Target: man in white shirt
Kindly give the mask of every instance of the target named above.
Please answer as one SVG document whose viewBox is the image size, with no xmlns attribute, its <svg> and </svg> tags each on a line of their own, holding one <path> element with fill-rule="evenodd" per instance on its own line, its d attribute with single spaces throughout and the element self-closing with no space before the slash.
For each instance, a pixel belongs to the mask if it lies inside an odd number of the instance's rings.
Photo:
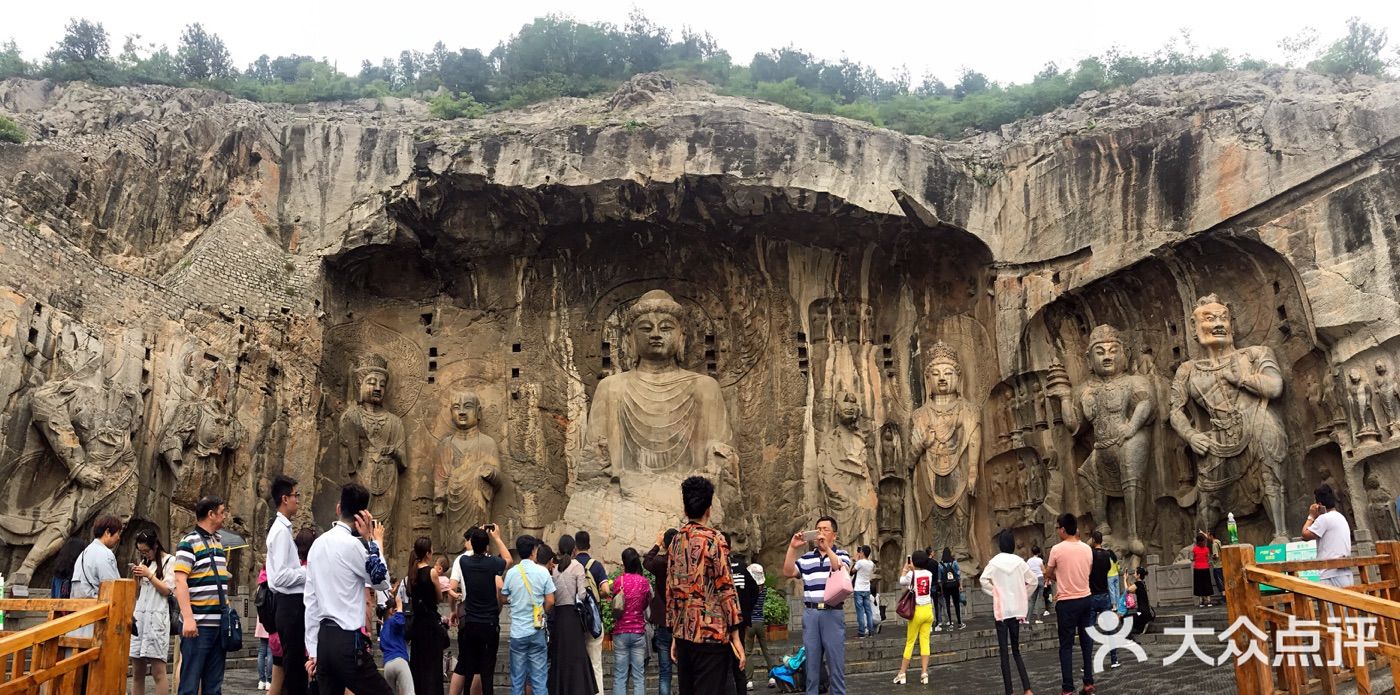
<svg viewBox="0 0 1400 695">
<path fill-rule="evenodd" d="M 340 520 L 314 542 L 309 553 L 304 593 L 305 607 L 304 624 L 308 674 L 318 682 L 318 692 L 341 693 L 348 687 L 355 695 L 393 695 L 388 683 L 380 673 L 371 653 L 371 639 L 360 631 L 366 626 L 366 586 L 381 591 L 389 588 L 389 574 L 379 550 L 385 534 L 383 526 L 374 520 L 368 509 L 371 493 L 361 485 L 352 483 L 343 487 L 337 510 Z"/>
<path fill-rule="evenodd" d="M 270 485 L 270 501 L 278 512 L 266 538 L 267 555 L 266 566 L 268 587 L 273 592 L 275 616 L 274 627 L 282 645 L 284 674 L 282 691 L 288 695 L 305 695 L 308 690 L 308 678 L 306 672 L 306 649 L 304 635 L 304 594 L 306 579 L 306 569 L 300 561 L 295 544 L 291 518 L 298 513 L 301 494 L 296 479 L 279 474 Z"/>
<path fill-rule="evenodd" d="M 856 560 L 852 568 L 854 579 L 853 585 L 858 632 L 858 638 L 874 636 L 878 624 L 875 619 L 871 596 L 871 580 L 874 569 L 874 563 L 869 558 L 871 548 L 863 545 L 856 548 Z"/>
<path fill-rule="evenodd" d="M 1302 533 L 1303 540 L 1317 540 L 1317 559 L 1322 560 L 1350 557 L 1352 553 L 1351 527 L 1345 517 L 1336 510 L 1336 495 L 1329 485 L 1323 484 L 1314 491 L 1315 502 L 1310 508 L 1308 517 L 1303 524 Z M 1318 582 L 1341 588 L 1354 585 L 1354 577 L 1352 568 L 1322 569 Z"/>
</svg>

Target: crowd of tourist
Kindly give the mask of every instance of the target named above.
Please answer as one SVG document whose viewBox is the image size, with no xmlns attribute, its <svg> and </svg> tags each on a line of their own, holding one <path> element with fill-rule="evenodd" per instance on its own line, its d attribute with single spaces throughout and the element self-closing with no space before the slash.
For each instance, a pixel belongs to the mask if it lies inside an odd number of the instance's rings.
<svg viewBox="0 0 1400 695">
<path fill-rule="evenodd" d="M 754 689 L 747 649 L 756 646 L 766 675 L 787 670 L 798 690 L 846 694 L 846 599 L 852 598 L 858 640 L 876 635 L 886 616 L 877 599 L 878 574 L 869 546 L 841 549 L 836 519 L 823 515 L 812 530 L 792 535 L 781 572 L 800 587 L 803 610 L 801 656 L 772 661 L 762 627 L 768 584 L 764 568 L 731 551 L 728 538 L 709 524 L 715 486 L 703 477 L 688 478 L 681 488 L 686 524 L 659 531 L 650 549 L 625 548 L 611 574 L 604 559 L 592 557 L 588 531 L 560 536 L 554 546 L 527 534 L 508 546 L 496 524 L 466 529 L 461 554 L 450 562 L 423 536 L 414 541 L 404 576 L 392 580 L 384 552 L 385 527 L 369 513 L 370 491 L 357 484 L 344 485 L 331 528 L 292 530 L 302 497 L 296 480 L 281 475 L 270 484 L 277 515 L 268 532 L 255 623 L 258 689 L 275 693 L 491 695 L 504 611 L 509 615 L 509 670 L 512 695 L 602 695 L 603 605 L 612 616 L 614 694 L 643 695 L 648 661 L 655 657 L 659 693 L 713 693 L 736 694 Z M 977 581 L 990 600 L 1005 693 L 1033 691 L 1019 643 L 1025 625 L 1043 623 L 1054 601 L 1062 693 L 1095 693 L 1091 628 L 1105 611 L 1134 616 L 1133 635 L 1146 631 L 1154 617 L 1143 566 L 1128 571 L 1097 529 L 1081 542 L 1078 517 L 1067 512 L 1056 519 L 1057 540 L 1044 560 L 1038 546 L 1019 556 L 1013 534 L 1003 529 L 992 540 L 999 552 L 984 565 Z M 240 649 L 230 619 L 228 558 L 219 536 L 229 511 L 223 500 L 207 496 L 195 506 L 195 524 L 170 553 L 151 528 L 137 533 L 131 574 L 139 583 L 130 649 L 134 693 L 145 694 L 148 675 L 157 695 L 169 693 L 167 663 L 172 637 L 178 637 L 178 693 L 220 695 L 228 652 Z M 905 646 L 894 684 L 906 684 L 915 646 L 920 652 L 919 683 L 928 684 L 932 632 L 963 628 L 962 569 L 948 548 L 915 550 L 893 577 L 904 594 L 897 611 L 906 621 Z M 94 521 L 90 543 L 63 551 L 73 562 L 54 591 L 77 598 L 95 597 L 102 583 L 122 576 L 114 553 L 124 529 L 121 519 L 103 515 Z M 1326 484 L 1318 489 L 1301 537 L 1318 542 L 1318 559 L 1346 558 L 1351 552 L 1351 526 L 1336 509 L 1336 495 Z M 1198 605 L 1209 606 L 1220 555 L 1220 542 L 1202 530 L 1190 547 Z M 1355 581 L 1350 569 L 1325 572 L 1320 581 L 1344 588 Z M 1074 674 L 1075 642 L 1080 648 L 1080 690 Z M 1109 653 L 1109 668 L 1120 667 L 1115 649 Z"/>
</svg>

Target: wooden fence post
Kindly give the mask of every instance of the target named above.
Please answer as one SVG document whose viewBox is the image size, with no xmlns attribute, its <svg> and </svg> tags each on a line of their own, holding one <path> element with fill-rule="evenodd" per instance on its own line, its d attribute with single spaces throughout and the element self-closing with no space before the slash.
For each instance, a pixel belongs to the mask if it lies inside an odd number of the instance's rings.
<svg viewBox="0 0 1400 695">
<path fill-rule="evenodd" d="M 98 599 L 110 607 L 101 630 L 95 630 L 96 646 L 99 651 L 99 657 L 90 667 L 89 692 L 101 695 L 112 694 L 119 695 L 126 692 L 126 680 L 131 633 L 136 595 L 136 581 L 129 579 L 105 581 L 100 587 Z"/>
<path fill-rule="evenodd" d="M 1397 586 L 1385 591 L 1385 598 L 1394 601 L 1400 601 L 1400 541 L 1388 540 L 1377 543 L 1377 554 L 1388 556 L 1388 562 L 1378 565 L 1381 581 L 1395 581 Z M 1400 640 L 1400 625 L 1394 619 L 1380 618 L 1377 637 L 1383 641 L 1394 643 Z M 1400 657 L 1388 658 L 1393 679 L 1400 676 Z"/>
<path fill-rule="evenodd" d="M 1245 576 L 1245 568 L 1255 564 L 1253 545 L 1236 544 L 1222 547 L 1222 557 L 1229 619 L 1232 625 L 1243 616 L 1262 631 L 1259 608 L 1261 595 L 1257 585 L 1248 581 Z M 1237 662 L 1235 666 L 1238 695 L 1274 695 L 1273 673 L 1269 663 L 1261 663 L 1256 659 L 1248 659 L 1242 664 Z M 1250 642 L 1261 642 L 1258 647 L 1267 657 L 1272 655 L 1271 645 L 1265 640 L 1257 640 L 1249 629 L 1239 629 L 1232 635 L 1241 654 L 1245 653 Z"/>
</svg>

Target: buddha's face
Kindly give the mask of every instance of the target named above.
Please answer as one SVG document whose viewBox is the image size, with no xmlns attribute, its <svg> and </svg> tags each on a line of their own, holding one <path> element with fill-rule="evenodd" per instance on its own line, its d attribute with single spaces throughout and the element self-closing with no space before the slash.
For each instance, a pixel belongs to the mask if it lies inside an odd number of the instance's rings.
<svg viewBox="0 0 1400 695">
<path fill-rule="evenodd" d="M 932 392 L 937 395 L 957 394 L 960 386 L 960 377 L 957 366 L 950 363 L 938 363 L 931 366 L 927 372 L 927 379 L 928 385 Z"/>
<path fill-rule="evenodd" d="M 679 355 L 682 338 L 682 327 L 676 317 L 664 313 L 650 312 L 641 315 L 633 323 L 632 332 L 639 355 L 644 358 L 658 360 L 670 359 L 675 360 Z"/>
<path fill-rule="evenodd" d="M 455 426 L 462 429 L 470 429 L 478 426 L 480 406 L 479 401 L 475 396 L 463 394 L 455 394 L 450 406 L 452 420 Z"/>
<path fill-rule="evenodd" d="M 1356 384 L 1360 384 L 1361 380 L 1361 373 L 1359 369 L 1352 369 L 1348 371 L 1348 377 L 1351 383 Z"/>
<path fill-rule="evenodd" d="M 1388 372 L 1388 365 L 1383 361 L 1379 360 L 1375 362 L 1374 367 L 1375 371 L 1378 376 L 1385 377 Z"/>
<path fill-rule="evenodd" d="M 1124 352 L 1121 343 L 1114 341 L 1096 343 L 1090 349 L 1090 365 L 1094 373 L 1102 377 L 1110 377 L 1118 374 L 1123 371 L 1124 363 Z"/>
<path fill-rule="evenodd" d="M 1203 346 L 1209 347 L 1216 346 L 1228 348 L 1233 346 L 1233 332 L 1229 310 L 1221 303 L 1209 303 L 1196 308 L 1193 312 L 1197 340 Z"/>
<path fill-rule="evenodd" d="M 840 420 L 843 424 L 851 425 L 857 422 L 861 411 L 860 406 L 854 394 L 847 392 L 843 392 L 837 404 L 837 413 Z"/>
<path fill-rule="evenodd" d="M 382 404 L 387 386 L 387 375 L 378 371 L 369 371 L 360 378 L 359 387 L 359 401 L 363 403 Z"/>
</svg>

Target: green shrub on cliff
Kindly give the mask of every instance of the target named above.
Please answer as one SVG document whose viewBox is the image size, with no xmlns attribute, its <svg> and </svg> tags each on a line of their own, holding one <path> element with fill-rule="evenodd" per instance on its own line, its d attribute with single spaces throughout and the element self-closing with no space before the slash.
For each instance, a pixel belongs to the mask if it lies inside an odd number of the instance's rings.
<svg viewBox="0 0 1400 695">
<path fill-rule="evenodd" d="M 27 133 L 23 130 L 11 119 L 4 116 L 0 116 L 0 142 L 19 143 L 23 143 L 28 138 Z"/>
<path fill-rule="evenodd" d="M 477 118 L 483 115 L 486 111 L 485 107 L 479 103 L 469 94 L 464 94 L 459 97 L 453 95 L 449 92 L 443 92 L 432 99 L 430 103 L 430 112 L 433 117 L 445 120 L 451 120 L 461 118 Z"/>
</svg>

